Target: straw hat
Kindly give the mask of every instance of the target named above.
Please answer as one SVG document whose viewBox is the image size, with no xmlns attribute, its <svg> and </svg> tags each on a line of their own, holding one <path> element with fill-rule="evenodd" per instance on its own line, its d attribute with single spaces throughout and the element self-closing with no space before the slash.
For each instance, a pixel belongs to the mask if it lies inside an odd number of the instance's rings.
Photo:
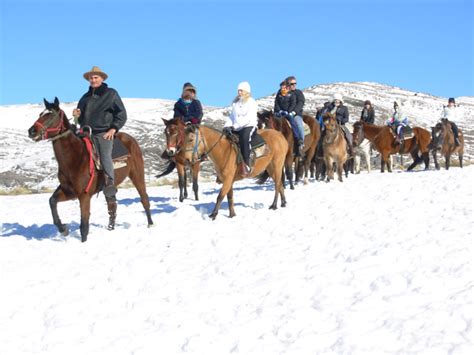
<svg viewBox="0 0 474 355">
<path fill-rule="evenodd" d="M 97 66 L 93 66 L 91 70 L 83 74 L 83 76 L 88 82 L 89 80 L 90 75 L 96 75 L 101 76 L 105 81 L 108 77 L 109 76 L 98 67 Z"/>
</svg>

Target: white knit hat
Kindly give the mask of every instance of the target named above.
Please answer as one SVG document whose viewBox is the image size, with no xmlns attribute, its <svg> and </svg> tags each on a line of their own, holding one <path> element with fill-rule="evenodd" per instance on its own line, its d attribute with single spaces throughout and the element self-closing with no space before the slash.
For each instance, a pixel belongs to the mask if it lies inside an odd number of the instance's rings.
<svg viewBox="0 0 474 355">
<path fill-rule="evenodd" d="M 335 95 L 334 93 L 333 100 L 333 101 L 338 100 L 342 102 L 343 101 L 342 96 L 340 93 L 336 93 Z"/>
<path fill-rule="evenodd" d="M 246 82 L 243 82 L 239 83 L 237 90 L 241 90 L 245 91 L 249 93 L 251 93 L 251 88 L 249 83 L 245 81 Z"/>
</svg>

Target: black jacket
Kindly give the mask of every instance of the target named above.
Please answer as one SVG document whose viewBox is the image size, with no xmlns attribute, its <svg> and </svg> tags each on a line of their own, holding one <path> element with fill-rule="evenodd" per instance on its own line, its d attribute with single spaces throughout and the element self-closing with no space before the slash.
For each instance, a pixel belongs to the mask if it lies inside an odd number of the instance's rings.
<svg viewBox="0 0 474 355">
<path fill-rule="evenodd" d="M 305 102 L 305 97 L 302 91 L 298 89 L 291 91 L 292 93 L 296 95 L 296 105 L 294 110 L 296 114 L 297 115 L 301 117 L 303 116 L 303 109 Z"/>
<path fill-rule="evenodd" d="M 178 117 L 182 119 L 184 123 L 190 122 L 193 124 L 200 124 L 203 116 L 202 106 L 199 100 L 192 100 L 191 104 L 186 104 L 183 99 L 179 99 L 174 106 L 174 118 Z"/>
<path fill-rule="evenodd" d="M 375 120 L 375 113 L 373 108 L 368 109 L 364 108 L 361 113 L 361 121 L 368 122 L 366 123 L 374 124 Z"/>
<path fill-rule="evenodd" d="M 279 90 L 275 98 L 274 108 L 274 112 L 277 113 L 282 110 L 287 112 L 289 113 L 295 110 L 296 104 L 296 95 L 292 92 L 291 91 L 286 94 L 288 95 L 283 96 L 281 95 L 281 91 Z"/>
<path fill-rule="evenodd" d="M 81 127 L 86 126 L 91 126 L 93 134 L 106 132 L 111 128 L 115 128 L 117 132 L 123 127 L 127 119 L 127 113 L 120 97 L 116 90 L 108 87 L 104 82 L 99 88 L 95 89 L 89 86 L 89 91 L 83 95 L 79 102 L 77 107 L 82 111 L 78 121 Z"/>
<path fill-rule="evenodd" d="M 348 122 L 349 120 L 349 112 L 347 107 L 343 105 L 339 105 L 335 113 L 337 122 L 342 125 Z M 335 106 L 333 102 L 330 107 L 330 113 L 334 108 Z"/>
</svg>

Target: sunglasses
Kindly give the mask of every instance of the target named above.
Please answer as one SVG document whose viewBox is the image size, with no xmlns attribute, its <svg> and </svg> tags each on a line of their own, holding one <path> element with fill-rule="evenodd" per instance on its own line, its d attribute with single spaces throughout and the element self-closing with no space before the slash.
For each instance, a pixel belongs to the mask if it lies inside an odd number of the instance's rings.
<svg viewBox="0 0 474 355">
<path fill-rule="evenodd" d="M 297 85 L 297 83 L 295 82 L 291 83 L 288 84 L 292 86 L 294 85 Z"/>
</svg>

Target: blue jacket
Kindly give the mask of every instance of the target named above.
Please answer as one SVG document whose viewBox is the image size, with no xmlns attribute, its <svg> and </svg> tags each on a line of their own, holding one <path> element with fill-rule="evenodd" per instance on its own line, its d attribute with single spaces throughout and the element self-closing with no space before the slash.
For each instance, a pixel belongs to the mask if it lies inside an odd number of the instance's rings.
<svg viewBox="0 0 474 355">
<path fill-rule="evenodd" d="M 189 122 L 193 124 L 200 124 L 203 116 L 202 106 L 199 100 L 193 100 L 188 104 L 184 102 L 185 101 L 181 98 L 174 104 L 174 118 L 180 117 L 184 123 Z"/>
</svg>

